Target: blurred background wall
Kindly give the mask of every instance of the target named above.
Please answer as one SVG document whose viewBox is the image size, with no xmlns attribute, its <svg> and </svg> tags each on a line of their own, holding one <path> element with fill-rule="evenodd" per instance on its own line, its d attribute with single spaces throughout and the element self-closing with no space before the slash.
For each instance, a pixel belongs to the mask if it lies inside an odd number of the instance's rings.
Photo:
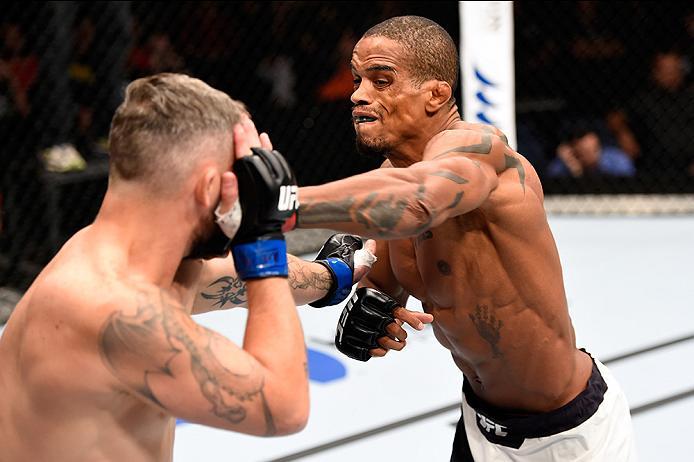
<svg viewBox="0 0 694 462">
<path fill-rule="evenodd" d="M 67 2 L 12 2 L 5 5 L 0 24 L 0 286 L 21 292 L 72 233 L 93 220 L 107 185 L 108 124 L 128 82 L 139 77 L 163 71 L 182 72 L 198 77 L 247 104 L 259 128 L 270 133 L 276 147 L 284 153 L 297 173 L 301 185 L 320 184 L 374 168 L 380 163 L 357 155 L 349 112 L 352 78 L 348 66 L 353 45 L 369 27 L 386 18 L 406 14 L 426 16 L 444 26 L 458 44 L 460 36 L 458 2 Z M 619 213 L 619 207 L 604 207 L 606 199 L 615 205 L 628 198 L 660 199 L 644 213 L 684 213 L 691 210 L 694 185 L 694 98 L 692 72 L 694 45 L 694 10 L 688 2 L 596 2 L 592 1 L 538 2 L 517 1 L 513 4 L 516 84 L 516 124 L 518 151 L 535 164 L 555 213 Z"/>
</svg>

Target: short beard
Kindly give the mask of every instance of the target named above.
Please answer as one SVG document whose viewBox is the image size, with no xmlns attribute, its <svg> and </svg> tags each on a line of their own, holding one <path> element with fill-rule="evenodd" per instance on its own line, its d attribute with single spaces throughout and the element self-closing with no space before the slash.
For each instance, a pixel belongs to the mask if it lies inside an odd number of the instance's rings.
<svg viewBox="0 0 694 462">
<path fill-rule="evenodd" d="M 365 142 L 362 138 L 357 135 L 356 140 L 356 147 L 358 152 L 362 155 L 369 158 L 383 159 L 387 157 L 388 153 L 392 150 L 390 148 L 383 139 L 376 139 L 369 143 Z"/>
<path fill-rule="evenodd" d="M 185 258 L 199 258 L 208 259 L 221 257 L 225 256 L 225 247 L 229 240 L 214 221 L 214 216 L 210 220 L 199 224 L 194 231 L 190 250 Z"/>
</svg>

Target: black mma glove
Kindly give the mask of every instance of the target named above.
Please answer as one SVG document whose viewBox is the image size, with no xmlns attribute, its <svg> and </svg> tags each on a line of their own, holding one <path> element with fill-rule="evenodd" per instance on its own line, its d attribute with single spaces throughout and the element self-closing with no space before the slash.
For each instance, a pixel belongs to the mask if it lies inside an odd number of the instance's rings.
<svg viewBox="0 0 694 462">
<path fill-rule="evenodd" d="M 286 222 L 294 220 L 299 204 L 297 195 L 298 189 L 295 176 L 283 156 L 275 150 L 271 151 L 260 148 L 251 148 L 253 155 L 240 158 L 234 162 L 233 169 L 238 181 L 239 199 L 242 210 L 242 222 L 231 243 L 236 270 L 242 280 L 277 276 L 288 277 L 286 246 L 282 229 Z"/>
<path fill-rule="evenodd" d="M 347 234 L 334 234 L 328 239 L 320 250 L 316 258 L 315 262 L 320 263 L 328 269 L 332 278 L 332 284 L 329 292 L 321 299 L 308 304 L 313 307 L 322 307 L 339 304 L 349 296 L 353 285 L 354 269 L 354 258 L 355 252 L 363 247 L 363 240 L 358 236 Z"/>
<path fill-rule="evenodd" d="M 385 329 L 388 324 L 395 321 L 393 314 L 394 309 L 400 306 L 398 302 L 389 296 L 375 289 L 362 287 L 358 289 L 346 305 L 339 319 L 335 340 L 336 348 L 348 357 L 362 361 L 368 361 L 371 356 L 368 350 L 380 347 L 376 340 L 381 337 L 388 335 Z"/>
</svg>

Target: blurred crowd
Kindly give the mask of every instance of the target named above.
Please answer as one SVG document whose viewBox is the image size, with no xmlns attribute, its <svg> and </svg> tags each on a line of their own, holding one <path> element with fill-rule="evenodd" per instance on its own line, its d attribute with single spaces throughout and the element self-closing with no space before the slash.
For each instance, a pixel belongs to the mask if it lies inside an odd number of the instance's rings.
<svg viewBox="0 0 694 462">
<path fill-rule="evenodd" d="M 547 177 L 617 176 L 621 177 L 638 176 L 656 178 L 653 192 L 657 192 L 658 178 L 685 182 L 694 175 L 694 147 L 687 137 L 694 127 L 694 94 L 692 67 L 694 56 L 694 8 L 685 3 L 665 2 L 615 2 L 577 1 L 553 6 L 545 2 L 515 2 L 515 9 L 518 115 L 519 151 L 532 159 L 537 169 Z M 580 136 L 581 132 L 590 133 L 591 137 Z M 522 143 L 527 141 L 525 152 Z"/>
<path fill-rule="evenodd" d="M 458 2 L 88 2 L 13 2 L 5 6 L 0 25 L 0 256 L 25 254 L 27 243 L 18 243 L 8 235 L 42 236 L 46 204 L 45 182 L 61 183 L 46 172 L 84 170 L 106 158 L 109 121 L 121 99 L 124 86 L 133 79 L 161 71 L 185 72 L 200 78 L 246 103 L 260 128 L 271 133 L 276 146 L 288 157 L 303 185 L 318 184 L 374 168 L 379 162 L 356 155 L 349 111 L 353 81 L 348 65 L 353 45 L 367 28 L 386 18 L 407 13 L 425 16 L 441 24 L 459 42 Z M 694 144 L 689 141 L 694 119 L 692 73 L 694 34 L 694 9 L 685 2 L 521 2 L 514 2 L 518 147 L 546 181 L 591 177 L 656 178 L 647 182 L 656 193 L 661 184 L 678 181 L 688 185 L 694 175 Z M 76 228 L 94 215 L 82 184 L 64 192 L 61 204 L 78 208 L 76 221 L 60 226 Z"/>
</svg>

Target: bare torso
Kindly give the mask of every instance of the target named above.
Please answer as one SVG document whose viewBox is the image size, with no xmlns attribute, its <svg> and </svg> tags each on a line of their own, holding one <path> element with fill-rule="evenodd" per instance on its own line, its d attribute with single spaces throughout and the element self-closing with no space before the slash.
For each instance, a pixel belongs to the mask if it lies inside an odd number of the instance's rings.
<svg viewBox="0 0 694 462">
<path fill-rule="evenodd" d="M 500 174 L 498 186 L 480 209 L 453 218 L 413 238 L 388 241 L 388 252 L 394 276 L 405 291 L 421 301 L 425 311 L 434 315 L 433 329 L 439 342 L 450 351 L 456 364 L 465 375 L 477 394 L 490 403 L 503 408 L 540 412 L 555 409 L 568 402 L 585 388 L 592 368 L 590 358 L 575 347 L 575 336 L 568 312 L 559 257 L 542 205 L 542 193 L 538 178 L 531 165 L 523 158 L 523 186 L 519 181 L 520 169 L 509 169 Z"/>
<path fill-rule="evenodd" d="M 86 229 L 71 239 L 35 282 L 15 310 L 0 340 L 0 356 L 3 360 L 0 372 L 0 439 L 3 443 L 0 461 L 32 460 L 79 461 L 125 460 L 130 461 L 163 461 L 172 459 L 175 419 L 170 415 L 136 397 L 125 389 L 105 366 L 100 356 L 98 345 L 99 331 L 112 311 L 104 304 L 115 297 L 129 297 L 128 276 L 107 268 L 114 262 L 107 248 L 96 246 Z M 173 288 L 181 302 L 192 301 L 190 293 L 194 288 L 178 286 Z"/>
</svg>

